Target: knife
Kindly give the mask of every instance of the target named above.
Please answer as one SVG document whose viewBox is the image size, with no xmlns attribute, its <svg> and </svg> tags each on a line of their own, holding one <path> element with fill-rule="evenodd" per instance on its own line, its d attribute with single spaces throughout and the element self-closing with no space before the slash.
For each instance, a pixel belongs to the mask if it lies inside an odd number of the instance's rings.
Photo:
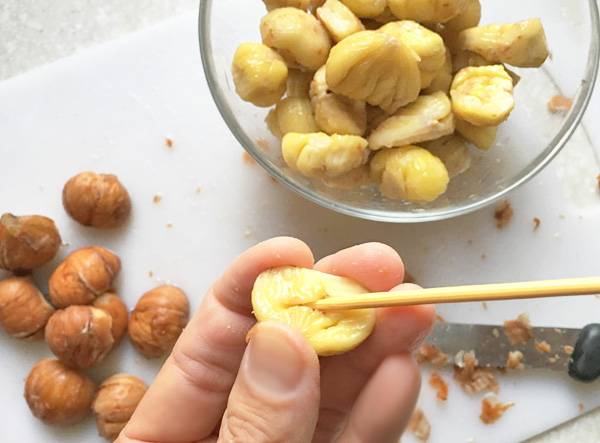
<svg viewBox="0 0 600 443">
<path fill-rule="evenodd" d="M 590 382 L 600 377 L 600 324 L 590 324 L 581 329 L 571 328 L 532 327 L 531 331 L 534 338 L 522 345 L 511 345 L 504 333 L 504 326 L 437 322 L 426 342 L 436 347 L 442 352 L 452 357 L 463 351 L 474 351 L 480 367 L 505 368 L 509 351 L 521 351 L 524 357 L 522 362 L 525 368 L 541 368 L 568 372 L 571 377 L 579 381 Z M 536 349 L 535 341 L 545 341 L 551 346 L 551 352 L 545 353 Z M 573 352 L 569 353 L 568 347 L 572 347 Z M 451 357 L 449 363 L 453 363 Z"/>
</svg>

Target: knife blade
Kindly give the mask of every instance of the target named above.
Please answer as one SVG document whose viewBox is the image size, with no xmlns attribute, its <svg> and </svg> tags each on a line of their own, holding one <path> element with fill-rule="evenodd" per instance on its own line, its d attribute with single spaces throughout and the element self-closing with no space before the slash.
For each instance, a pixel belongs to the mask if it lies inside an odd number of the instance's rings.
<svg viewBox="0 0 600 443">
<path fill-rule="evenodd" d="M 443 322 L 437 322 L 426 342 L 437 347 L 441 351 L 450 356 L 448 364 L 454 364 L 453 357 L 462 352 L 474 351 L 480 367 L 505 368 L 509 351 L 520 351 L 524 354 L 523 365 L 527 368 L 542 368 L 562 371 L 566 371 L 572 356 L 564 346 L 575 347 L 582 329 L 572 328 L 532 327 L 531 331 L 534 338 L 523 345 L 511 345 L 504 333 L 503 326 L 493 325 L 466 324 Z M 535 341 L 546 341 L 550 346 L 552 352 L 544 353 L 536 349 Z"/>
</svg>

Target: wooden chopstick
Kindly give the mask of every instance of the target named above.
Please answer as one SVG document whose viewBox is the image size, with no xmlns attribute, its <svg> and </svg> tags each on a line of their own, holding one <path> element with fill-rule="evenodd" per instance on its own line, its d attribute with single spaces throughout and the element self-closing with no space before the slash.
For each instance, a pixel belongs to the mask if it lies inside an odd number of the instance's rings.
<svg viewBox="0 0 600 443">
<path fill-rule="evenodd" d="M 587 295 L 600 293 L 600 277 L 587 277 L 585 278 L 575 278 L 526 282 L 431 288 L 427 289 L 359 294 L 337 295 L 317 301 L 307 305 L 320 310 L 336 310 L 357 309 L 432 304 L 521 299 L 551 297 L 573 295 Z"/>
</svg>

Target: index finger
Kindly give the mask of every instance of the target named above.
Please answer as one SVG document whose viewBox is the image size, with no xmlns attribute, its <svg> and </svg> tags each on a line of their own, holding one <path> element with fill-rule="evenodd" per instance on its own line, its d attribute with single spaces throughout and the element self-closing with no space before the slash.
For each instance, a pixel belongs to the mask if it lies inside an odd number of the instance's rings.
<svg viewBox="0 0 600 443">
<path fill-rule="evenodd" d="M 401 258 L 393 248 L 384 244 L 374 242 L 357 245 L 337 252 L 320 260 L 315 264 L 314 268 L 319 271 L 353 279 L 370 291 L 381 292 L 389 290 L 403 281 L 404 275 L 404 265 Z"/>
<path fill-rule="evenodd" d="M 287 265 L 303 267 L 312 267 L 314 259 L 307 245 L 297 239 L 282 237 L 263 242 L 241 254 L 209 291 L 201 305 L 182 334 L 169 357 L 123 432 L 120 441 L 125 442 L 129 440 L 170 442 L 197 441 L 209 437 L 215 429 L 226 407 L 230 390 L 235 380 L 246 345 L 245 340 L 246 335 L 255 322 L 252 312 L 250 295 L 256 278 L 262 272 L 270 268 Z"/>
<path fill-rule="evenodd" d="M 406 353 L 425 336 L 431 325 L 434 313 L 432 306 L 417 306 L 401 308 L 386 308 L 377 310 L 377 321 L 373 332 L 362 345 L 346 354 L 326 358 L 321 361 L 321 414 L 315 434 L 319 441 L 328 441 L 335 440 L 343 429 L 356 400 L 363 388 L 380 365 L 389 356 Z M 319 261 L 315 266 L 317 270 L 350 278 L 358 282 L 371 291 L 388 291 L 400 284 L 404 276 L 404 266 L 398 253 L 390 247 L 380 243 L 370 243 L 349 248 Z M 403 284 L 398 290 L 413 286 Z M 410 400 L 410 395 L 402 397 Z M 399 374 L 403 376 L 411 374 Z"/>
</svg>

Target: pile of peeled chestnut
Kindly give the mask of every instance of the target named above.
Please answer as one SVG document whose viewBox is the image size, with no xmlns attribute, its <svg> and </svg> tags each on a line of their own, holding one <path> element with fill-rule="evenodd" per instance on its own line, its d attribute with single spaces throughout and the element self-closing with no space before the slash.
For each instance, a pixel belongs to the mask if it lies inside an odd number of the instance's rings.
<svg viewBox="0 0 600 443">
<path fill-rule="evenodd" d="M 6 334 L 19 339 L 44 339 L 57 359 L 43 358 L 30 370 L 25 383 L 25 399 L 34 416 L 52 425 L 70 425 L 80 421 L 93 411 L 100 436 L 114 440 L 133 414 L 147 387 L 140 378 L 129 374 L 114 374 L 98 386 L 85 374 L 85 370 L 99 364 L 122 340 L 127 333 L 135 348 L 146 357 L 159 357 L 169 353 L 188 320 L 189 307 L 186 295 L 178 287 L 167 285 L 159 286 L 143 294 L 131 313 L 114 288 L 113 283 L 121 268 L 120 258 L 113 252 L 97 245 L 82 247 L 69 254 L 56 268 L 49 279 L 47 297 L 37 288 L 32 272 L 54 259 L 63 243 L 54 221 L 41 215 L 17 216 L 7 213 L 0 217 L 0 268 L 12 274 L 0 281 L 0 327 Z M 131 212 L 131 199 L 126 189 L 114 175 L 84 172 L 70 179 L 64 186 L 62 199 L 65 210 L 77 223 L 100 229 L 121 228 Z"/>
</svg>

